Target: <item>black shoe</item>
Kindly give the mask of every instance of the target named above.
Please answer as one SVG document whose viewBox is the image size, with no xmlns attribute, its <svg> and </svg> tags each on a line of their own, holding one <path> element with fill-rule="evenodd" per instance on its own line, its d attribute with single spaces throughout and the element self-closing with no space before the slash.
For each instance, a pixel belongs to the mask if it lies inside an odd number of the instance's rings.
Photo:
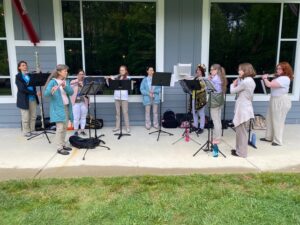
<svg viewBox="0 0 300 225">
<path fill-rule="evenodd" d="M 71 154 L 67 151 L 63 149 L 58 149 L 57 152 L 58 153 L 62 155 L 68 155 Z"/>
<path fill-rule="evenodd" d="M 82 131 L 80 134 L 84 136 L 88 135 L 84 132 L 86 131 Z"/>
<path fill-rule="evenodd" d="M 204 131 L 205 130 L 200 128 L 197 130 L 197 134 L 202 134 Z"/>
<path fill-rule="evenodd" d="M 197 132 L 197 128 L 195 127 L 191 127 L 190 129 L 190 133 L 195 132 Z"/>
<path fill-rule="evenodd" d="M 237 154 L 235 149 L 232 149 L 231 151 L 231 155 L 239 157 L 239 155 Z"/>
<path fill-rule="evenodd" d="M 70 151 L 72 151 L 72 148 L 65 146 L 63 146 L 63 150 Z"/>
<path fill-rule="evenodd" d="M 269 140 L 268 140 L 265 138 L 260 138 L 260 141 L 269 142 L 273 142 Z"/>
<path fill-rule="evenodd" d="M 77 130 L 74 134 L 74 136 L 78 136 L 79 134 Z"/>
<path fill-rule="evenodd" d="M 274 142 L 273 141 L 271 145 L 274 146 L 280 146 L 280 145 Z"/>
</svg>

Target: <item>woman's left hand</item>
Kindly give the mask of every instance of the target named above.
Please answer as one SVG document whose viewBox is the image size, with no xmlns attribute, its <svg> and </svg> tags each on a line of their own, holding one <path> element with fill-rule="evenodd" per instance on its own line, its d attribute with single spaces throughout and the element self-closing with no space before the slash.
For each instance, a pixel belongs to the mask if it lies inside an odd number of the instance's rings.
<svg viewBox="0 0 300 225">
<path fill-rule="evenodd" d="M 64 88 L 66 87 L 66 81 L 64 81 L 66 80 L 62 81 L 61 85 L 63 89 Z"/>
<path fill-rule="evenodd" d="M 268 79 L 268 74 L 264 74 L 263 76 L 262 74 L 262 78 L 263 80 Z"/>
</svg>

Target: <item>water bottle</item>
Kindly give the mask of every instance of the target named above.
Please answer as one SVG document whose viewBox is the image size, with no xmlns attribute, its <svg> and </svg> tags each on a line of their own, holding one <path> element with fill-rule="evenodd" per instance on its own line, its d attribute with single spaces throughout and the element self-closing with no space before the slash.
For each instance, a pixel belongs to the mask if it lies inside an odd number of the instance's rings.
<svg viewBox="0 0 300 225">
<path fill-rule="evenodd" d="M 215 143 L 212 147 L 213 153 L 213 157 L 218 157 L 219 149 L 217 145 Z"/>
<path fill-rule="evenodd" d="M 256 134 L 254 133 L 252 133 L 251 142 L 252 145 L 255 146 L 256 146 Z"/>
<path fill-rule="evenodd" d="M 189 130 L 187 127 L 185 130 L 185 141 L 188 142 L 189 142 L 190 139 L 189 134 Z"/>
</svg>

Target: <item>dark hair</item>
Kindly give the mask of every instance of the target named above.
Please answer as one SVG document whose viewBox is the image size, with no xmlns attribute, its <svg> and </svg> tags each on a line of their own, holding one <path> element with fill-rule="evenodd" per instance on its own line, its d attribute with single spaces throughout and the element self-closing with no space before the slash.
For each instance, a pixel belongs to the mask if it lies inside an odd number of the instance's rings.
<svg viewBox="0 0 300 225">
<path fill-rule="evenodd" d="M 276 67 L 281 66 L 283 71 L 282 77 L 283 76 L 288 76 L 290 80 L 293 80 L 294 78 L 293 70 L 289 63 L 287 62 L 281 62 L 275 67 L 278 68 Z"/>
<path fill-rule="evenodd" d="M 196 73 L 198 69 L 200 70 L 203 76 L 205 76 L 205 69 L 200 65 L 198 65 L 196 69 Z"/>
<path fill-rule="evenodd" d="M 22 65 L 20 64 L 24 64 L 23 63 L 27 65 L 27 62 L 23 60 L 22 60 L 18 62 L 17 67 L 18 72 L 20 72 L 22 71 L 18 68 Z"/>
<path fill-rule="evenodd" d="M 148 66 L 147 68 L 146 66 L 146 71 L 148 71 L 151 67 L 154 71 L 154 67 L 152 66 Z"/>
<path fill-rule="evenodd" d="M 86 72 L 82 69 L 78 69 L 77 74 L 79 74 L 81 72 L 85 73 Z"/>
</svg>

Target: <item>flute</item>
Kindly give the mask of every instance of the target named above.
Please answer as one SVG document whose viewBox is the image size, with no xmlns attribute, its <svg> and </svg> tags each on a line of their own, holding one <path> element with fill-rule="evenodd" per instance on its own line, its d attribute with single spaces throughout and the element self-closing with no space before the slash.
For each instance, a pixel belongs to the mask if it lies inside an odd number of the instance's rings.
<svg viewBox="0 0 300 225">
<path fill-rule="evenodd" d="M 64 78 L 60 84 L 56 86 L 57 88 L 56 89 L 51 91 L 52 96 L 56 91 L 57 90 L 60 88 L 65 81 L 65 80 Z"/>
<path fill-rule="evenodd" d="M 275 73 L 271 74 L 268 74 L 268 78 L 273 78 L 277 77 L 277 74 L 273 74 Z M 257 75 L 253 78 L 261 78 L 264 76 L 262 75 Z"/>
</svg>

